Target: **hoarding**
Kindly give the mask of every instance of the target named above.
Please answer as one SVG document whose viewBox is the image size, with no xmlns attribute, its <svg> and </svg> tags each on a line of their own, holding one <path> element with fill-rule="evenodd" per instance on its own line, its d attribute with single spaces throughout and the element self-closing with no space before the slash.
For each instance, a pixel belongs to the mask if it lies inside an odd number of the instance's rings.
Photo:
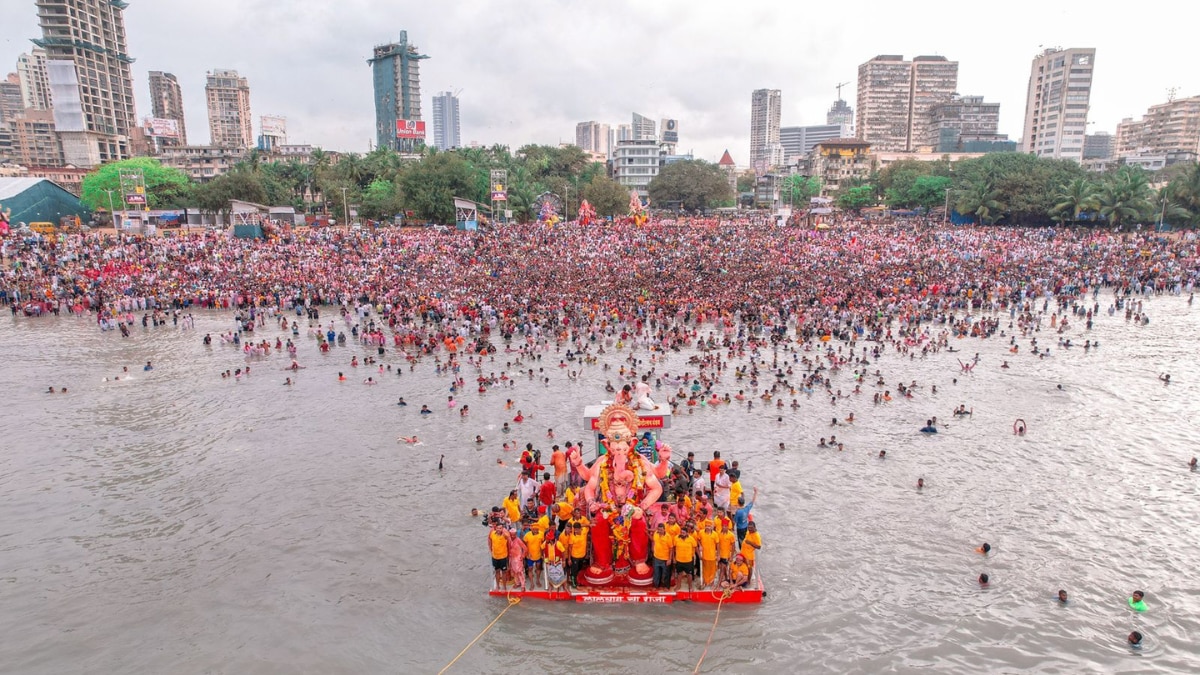
<svg viewBox="0 0 1200 675">
<path fill-rule="evenodd" d="M 286 137 L 286 118 L 281 116 L 265 115 L 260 117 L 261 134 L 265 136 Z"/>
<path fill-rule="evenodd" d="M 159 118 L 146 118 L 143 123 L 144 130 L 146 135 L 151 137 L 172 138 L 179 138 L 178 121 L 173 119 Z"/>
<path fill-rule="evenodd" d="M 146 194 L 131 193 L 125 195 L 125 203 L 128 205 L 146 205 Z"/>
<path fill-rule="evenodd" d="M 422 140 L 426 137 L 425 122 L 420 120 L 403 120 L 397 120 L 397 126 L 396 137 L 402 139 L 418 139 Z"/>
</svg>

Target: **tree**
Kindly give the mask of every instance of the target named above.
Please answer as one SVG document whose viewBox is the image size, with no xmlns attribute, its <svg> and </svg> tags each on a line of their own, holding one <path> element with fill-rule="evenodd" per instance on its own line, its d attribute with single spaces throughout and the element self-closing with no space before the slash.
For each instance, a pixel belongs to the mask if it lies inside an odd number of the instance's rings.
<svg viewBox="0 0 1200 675">
<path fill-rule="evenodd" d="M 1106 176 L 1100 188 L 1098 197 L 1100 214 L 1111 224 L 1115 226 L 1144 217 L 1152 208 L 1150 202 L 1151 190 L 1147 176 L 1143 170 L 1128 166 L 1122 166 L 1114 173 Z"/>
<path fill-rule="evenodd" d="M 1000 212 L 989 214 L 988 221 L 995 222 L 1001 220 L 1017 224 L 1043 224 L 1051 222 L 1056 196 L 1062 185 L 1086 174 L 1074 161 L 1049 159 L 1022 153 L 991 153 L 984 156 L 955 163 L 953 172 L 954 190 L 961 198 L 973 189 L 985 184 L 996 192 L 992 200 L 1003 206 Z M 960 213 L 969 213 L 959 208 Z M 977 192 L 975 196 L 983 196 Z"/>
<path fill-rule="evenodd" d="M 1095 184 L 1085 177 L 1078 177 L 1070 182 L 1062 185 L 1056 196 L 1057 201 L 1051 210 L 1051 214 L 1070 214 L 1072 222 L 1078 222 L 1082 213 L 1095 210 L 1099 207 L 1098 196 Z"/>
<path fill-rule="evenodd" d="M 583 197 L 588 200 L 598 216 L 602 217 L 623 215 L 627 212 L 630 200 L 630 191 L 624 186 L 609 178 L 602 176 L 597 176 L 583 188 Z"/>
<path fill-rule="evenodd" d="M 944 205 L 951 182 L 949 177 L 934 175 L 926 175 L 916 178 L 907 191 L 905 200 L 908 207 L 913 208 L 923 208 L 927 210 Z"/>
<path fill-rule="evenodd" d="M 647 186 L 653 204 L 662 207 L 677 203 L 682 209 L 693 210 L 705 209 L 733 198 L 733 193 L 722 169 L 718 166 L 702 160 L 685 160 L 672 163 L 660 169 L 659 173 Z"/>
<path fill-rule="evenodd" d="M 401 196 L 395 184 L 388 180 L 380 178 L 374 181 L 364 190 L 360 201 L 359 212 L 360 216 L 369 220 L 382 221 L 388 220 L 403 209 Z"/>
<path fill-rule="evenodd" d="M 1193 163 L 1189 168 L 1171 181 L 1168 186 L 1168 192 L 1170 200 L 1180 207 L 1188 212 L 1188 217 L 1182 220 L 1193 223 L 1200 223 L 1200 163 Z"/>
<path fill-rule="evenodd" d="M 453 152 L 430 153 L 420 161 L 405 165 L 398 175 L 397 182 L 404 197 L 405 206 L 414 211 L 418 217 L 442 224 L 453 223 L 455 218 L 453 199 L 457 197 L 480 202 L 485 201 L 484 194 L 479 188 L 473 169 L 468 162 Z"/>
<path fill-rule="evenodd" d="M 982 180 L 967 185 L 957 199 L 955 209 L 960 213 L 976 216 L 983 225 L 992 224 L 998 221 L 1004 214 L 1004 204 L 1000 201 L 1001 193 L 990 182 Z"/>
<path fill-rule="evenodd" d="M 755 191 L 756 177 L 753 171 L 745 171 L 737 175 L 736 180 L 736 191 L 739 194 Z"/>
<path fill-rule="evenodd" d="M 857 213 L 863 209 L 875 205 L 877 200 L 875 186 L 871 184 L 862 185 L 841 190 L 836 200 L 836 204 L 840 208 L 853 211 Z"/>
<path fill-rule="evenodd" d="M 152 209 L 181 208 L 188 205 L 192 190 L 192 184 L 186 173 L 176 169 L 162 166 L 157 159 L 142 157 L 104 164 L 83 178 L 81 189 L 81 201 L 91 209 L 108 211 L 110 207 L 109 194 L 104 190 L 112 190 L 112 205 L 117 210 L 124 208 L 124 196 L 121 192 L 120 175 L 121 170 L 141 169 L 146 187 L 147 206 Z"/>
<path fill-rule="evenodd" d="M 794 208 L 802 208 L 808 204 L 811 198 L 820 195 L 822 184 L 820 179 L 814 176 L 806 177 L 795 174 L 784 178 L 781 190 L 784 201 L 792 204 Z"/>
<path fill-rule="evenodd" d="M 235 199 L 257 203 L 264 203 L 268 201 L 267 191 L 263 184 L 261 176 L 251 171 L 232 171 L 196 187 L 194 193 L 194 201 L 200 208 L 228 216 L 231 209 L 231 201 Z"/>
</svg>

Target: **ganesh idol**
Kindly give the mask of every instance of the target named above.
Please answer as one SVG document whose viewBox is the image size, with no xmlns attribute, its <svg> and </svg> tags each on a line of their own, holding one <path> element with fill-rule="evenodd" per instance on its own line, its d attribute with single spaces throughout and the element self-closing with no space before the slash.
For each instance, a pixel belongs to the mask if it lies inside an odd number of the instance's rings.
<svg viewBox="0 0 1200 675">
<path fill-rule="evenodd" d="M 614 582 L 617 573 L 626 573 L 630 585 L 648 585 L 652 575 L 647 562 L 649 538 L 645 515 L 657 502 L 663 491 L 660 477 L 666 476 L 670 469 L 670 447 L 664 444 L 658 446 L 660 462 L 657 466 L 633 450 L 637 441 L 638 416 L 630 407 L 620 404 L 614 404 L 605 408 L 598 420 L 598 427 L 603 435 L 602 443 L 606 451 L 591 467 L 586 466 L 577 452 L 572 452 L 570 460 L 577 472 L 587 481 L 582 493 L 594 515 L 591 533 L 593 556 L 592 565 L 583 573 L 583 582 L 596 587 Z"/>
</svg>

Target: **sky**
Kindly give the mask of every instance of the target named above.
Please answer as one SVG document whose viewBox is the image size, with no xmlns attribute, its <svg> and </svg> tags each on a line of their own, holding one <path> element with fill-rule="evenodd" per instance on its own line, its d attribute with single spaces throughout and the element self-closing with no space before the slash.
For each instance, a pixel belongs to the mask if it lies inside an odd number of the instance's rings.
<svg viewBox="0 0 1200 675">
<path fill-rule="evenodd" d="M 1121 118 L 1142 116 L 1150 105 L 1165 102 L 1171 87 L 1182 97 L 1200 94 L 1200 76 L 1192 45 L 1171 26 L 1196 24 L 1200 10 L 1190 2 L 1147 0 L 1128 6 L 1013 0 L 1004 3 L 860 1 L 856 3 L 741 0 L 735 3 L 701 0 L 424 0 L 130 0 L 125 19 L 139 118 L 151 115 L 147 75 L 152 69 L 174 73 L 182 84 L 189 143 L 208 142 L 204 92 L 205 71 L 230 67 L 249 79 L 256 135 L 260 114 L 287 116 L 289 143 L 306 143 L 332 150 L 365 152 L 375 137 L 372 83 L 368 61 L 373 45 L 397 41 L 401 29 L 429 59 L 421 62 L 423 113 L 429 121 L 436 92 L 459 91 L 462 143 L 509 144 L 573 142 L 576 122 L 629 123 L 632 112 L 679 120 L 680 150 L 714 162 L 727 147 L 739 166 L 748 163 L 751 91 L 761 88 L 782 90 L 782 126 L 821 124 L 843 81 L 843 97 L 854 106 L 858 66 L 878 54 L 939 54 L 959 62 L 959 93 L 1001 103 L 1000 133 L 1021 137 L 1030 62 L 1045 47 L 1095 47 L 1097 52 L 1088 132 L 1114 131 Z M 0 28 L 0 68 L 15 69 L 17 55 L 33 48 L 28 39 L 40 36 L 34 0 L 7 0 Z"/>
</svg>

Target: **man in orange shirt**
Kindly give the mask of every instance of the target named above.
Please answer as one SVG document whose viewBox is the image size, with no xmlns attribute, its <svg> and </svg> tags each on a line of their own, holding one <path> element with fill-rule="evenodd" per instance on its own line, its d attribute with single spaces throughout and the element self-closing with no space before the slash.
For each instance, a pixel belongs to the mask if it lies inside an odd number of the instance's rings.
<svg viewBox="0 0 1200 675">
<path fill-rule="evenodd" d="M 712 460 L 708 463 L 708 467 L 710 479 L 710 493 L 715 490 L 715 484 L 717 476 L 725 464 L 725 461 L 721 459 L 720 451 L 714 451 Z"/>
<path fill-rule="evenodd" d="M 567 460 L 565 453 L 562 452 L 557 444 L 552 447 L 551 460 L 551 464 L 554 469 L 554 481 L 557 491 L 557 495 L 561 497 L 568 484 Z"/>
<path fill-rule="evenodd" d="M 742 588 L 749 584 L 750 578 L 750 569 L 743 556 L 739 553 L 736 557 L 730 567 L 730 579 L 722 584 L 723 587 L 733 589 Z"/>
</svg>

